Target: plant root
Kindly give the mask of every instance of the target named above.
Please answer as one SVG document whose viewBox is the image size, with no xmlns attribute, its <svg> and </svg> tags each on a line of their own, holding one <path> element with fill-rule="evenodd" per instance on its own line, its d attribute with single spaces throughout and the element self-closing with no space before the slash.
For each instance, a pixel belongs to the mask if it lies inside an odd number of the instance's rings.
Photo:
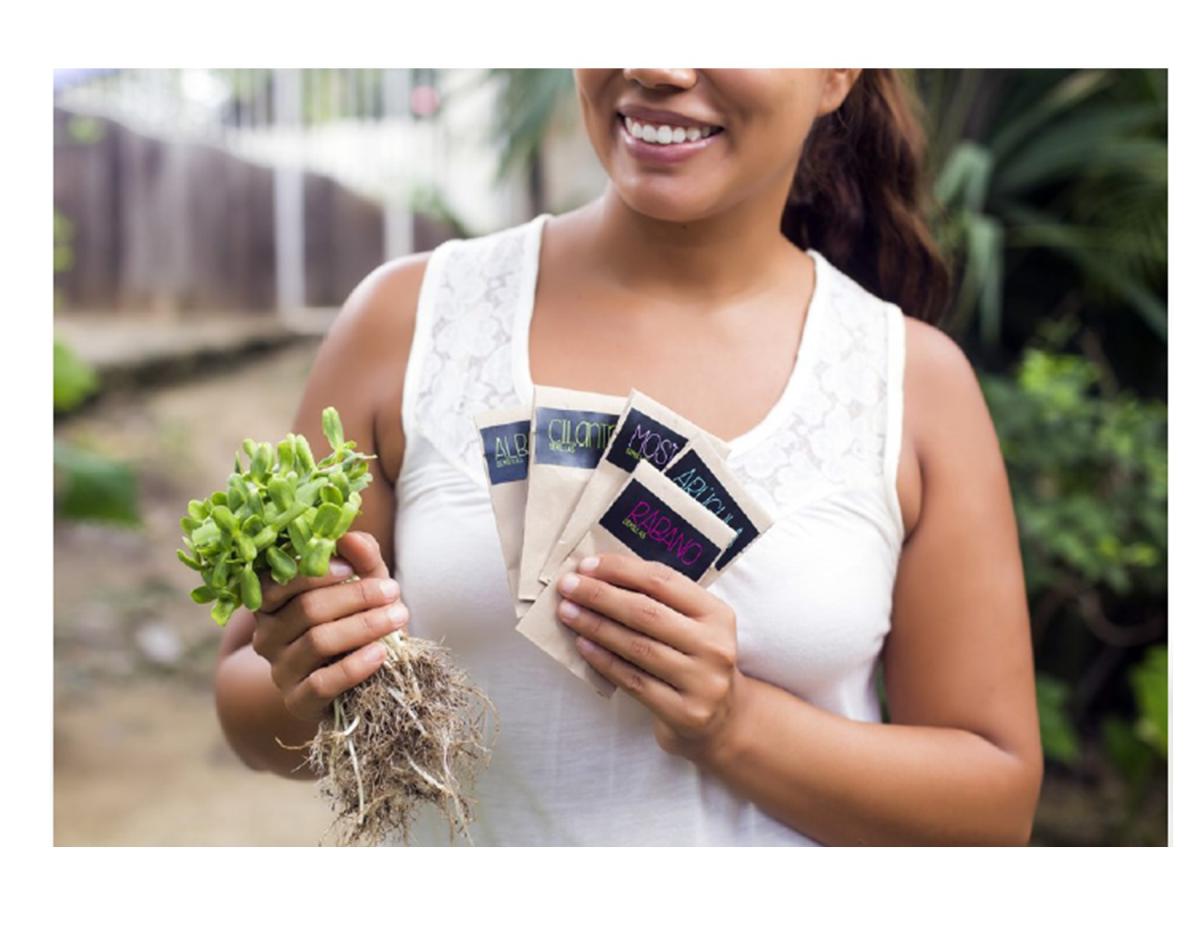
<svg viewBox="0 0 1200 927">
<path fill-rule="evenodd" d="M 415 813 L 422 802 L 435 804 L 449 823 L 451 840 L 463 835 L 470 842 L 469 825 L 473 819 L 472 800 L 465 794 L 473 787 L 478 770 L 490 760 L 490 750 L 483 740 L 487 712 L 496 713 L 493 703 L 453 664 L 448 649 L 437 643 L 396 633 L 383 640 L 389 651 L 382 667 L 366 680 L 334 700 L 332 721 L 322 721 L 315 738 L 306 745 L 309 766 L 318 774 L 321 794 L 329 800 L 336 816 L 329 830 L 339 829 L 338 845 L 375 845 L 396 834 L 407 845 Z"/>
</svg>

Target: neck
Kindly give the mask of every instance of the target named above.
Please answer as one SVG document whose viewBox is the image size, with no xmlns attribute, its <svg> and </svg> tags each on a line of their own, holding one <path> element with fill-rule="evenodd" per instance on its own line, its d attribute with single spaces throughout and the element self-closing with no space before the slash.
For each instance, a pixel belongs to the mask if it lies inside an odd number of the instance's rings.
<svg viewBox="0 0 1200 927">
<path fill-rule="evenodd" d="M 591 216 L 588 249 L 611 283 L 644 299 L 700 307 L 718 307 L 734 301 L 744 301 L 780 285 L 780 274 L 797 272 L 797 249 L 778 228 L 782 207 L 749 199 L 725 212 L 685 223 L 656 219 L 630 209 L 610 182 L 602 195 L 585 209 Z"/>
</svg>

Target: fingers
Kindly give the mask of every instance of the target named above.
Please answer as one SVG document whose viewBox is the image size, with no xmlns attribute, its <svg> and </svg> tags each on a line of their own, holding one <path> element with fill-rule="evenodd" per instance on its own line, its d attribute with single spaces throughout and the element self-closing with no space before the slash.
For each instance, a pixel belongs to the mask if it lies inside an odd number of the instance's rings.
<svg viewBox="0 0 1200 927">
<path fill-rule="evenodd" d="M 407 625 L 409 618 L 408 610 L 397 601 L 387 605 L 353 614 L 343 618 L 322 623 L 310 628 L 284 648 L 272 665 L 272 678 L 282 691 L 298 684 L 313 672 L 382 637 Z"/>
<path fill-rule="evenodd" d="M 322 577 L 309 577 L 298 575 L 286 584 L 280 585 L 267 574 L 260 577 L 261 581 L 263 601 L 258 613 L 270 614 L 277 611 L 294 597 L 303 592 L 341 582 L 353 575 L 361 577 L 388 578 L 391 572 L 384 562 L 378 543 L 370 533 L 361 531 L 349 531 L 339 539 L 337 549 L 342 556 L 331 558 L 329 570 Z"/>
<path fill-rule="evenodd" d="M 303 592 L 295 596 L 276 613 L 259 616 L 252 643 L 256 652 L 273 662 L 282 650 L 304 634 L 319 625 L 396 602 L 400 594 L 400 586 L 392 577 L 383 579 L 369 578 L 340 582 Z"/>
<path fill-rule="evenodd" d="M 656 714 L 671 723 L 684 723 L 687 713 L 682 696 L 675 689 L 583 636 L 578 636 L 575 642 L 583 658 L 598 672 L 615 685 L 622 688 Z"/>
<path fill-rule="evenodd" d="M 354 570 L 347 561 L 337 558 L 331 558 L 329 570 L 322 577 L 310 577 L 298 575 L 287 583 L 282 585 L 274 581 L 268 573 L 260 576 L 262 591 L 262 606 L 257 610 L 257 614 L 272 614 L 280 609 L 296 596 L 307 591 L 343 582 L 354 574 Z"/>
<path fill-rule="evenodd" d="M 696 583 L 677 571 L 664 564 L 620 554 L 603 554 L 581 560 L 577 569 L 581 573 L 626 589 L 642 593 L 686 616 L 698 618 L 713 611 L 713 604 L 711 595 Z"/>
<path fill-rule="evenodd" d="M 322 718 L 326 713 L 329 705 L 335 697 L 367 679 L 382 665 L 386 655 L 386 646 L 379 642 L 373 642 L 351 653 L 330 665 L 318 668 L 303 679 L 299 684 L 284 691 L 284 703 L 286 708 L 297 717 L 314 720 Z"/>
<path fill-rule="evenodd" d="M 683 653 L 692 654 L 697 646 L 699 623 L 683 616 L 670 606 L 645 594 L 617 586 L 591 576 L 567 573 L 559 582 L 559 591 L 565 598 L 579 606 L 612 618 L 631 629 L 662 642 Z"/>
<path fill-rule="evenodd" d="M 337 551 L 350 564 L 354 573 L 360 577 L 388 578 L 391 574 L 389 566 L 384 562 L 379 545 L 373 535 L 364 531 L 349 531 L 338 540 Z"/>
<path fill-rule="evenodd" d="M 675 689 L 684 689 L 692 662 L 676 649 L 587 609 L 583 609 L 565 598 L 559 605 L 558 614 L 560 619 L 579 634 L 661 680 Z"/>
</svg>

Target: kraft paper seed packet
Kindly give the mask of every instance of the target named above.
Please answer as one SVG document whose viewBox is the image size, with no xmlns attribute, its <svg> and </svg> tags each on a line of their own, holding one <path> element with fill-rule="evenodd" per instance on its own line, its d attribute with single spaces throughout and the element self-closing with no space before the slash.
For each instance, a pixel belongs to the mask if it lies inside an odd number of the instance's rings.
<svg viewBox="0 0 1200 927">
<path fill-rule="evenodd" d="M 611 442 L 590 477 L 567 523 L 539 572 L 539 582 L 548 583 L 563 560 L 580 540 L 587 529 L 611 502 L 639 461 L 644 459 L 661 471 L 680 453 L 687 441 L 695 435 L 703 433 L 714 450 L 723 458 L 729 453 L 729 446 L 723 441 L 702 431 L 698 426 L 635 388 L 628 397 Z"/>
<path fill-rule="evenodd" d="M 719 452 L 703 434 L 697 434 L 663 472 L 673 483 L 735 530 L 736 537 L 712 566 L 713 573 L 720 576 L 774 523 L 771 514 L 747 492 L 729 468 Z"/>
<path fill-rule="evenodd" d="M 527 601 L 535 601 L 542 587 L 538 573 L 553 545 L 561 533 L 588 480 L 610 441 L 625 401 L 624 397 L 553 387 L 535 386 L 528 485 L 518 585 L 518 597 Z"/>
<path fill-rule="evenodd" d="M 480 434 L 484 469 L 487 477 L 494 516 L 510 592 L 518 618 L 524 613 L 517 597 L 528 483 L 531 406 L 511 406 L 478 413 L 473 419 Z"/>
<path fill-rule="evenodd" d="M 565 559 L 550 582 L 517 625 L 517 631 L 594 688 L 600 694 L 608 698 L 616 688 L 585 661 L 575 646 L 575 633 L 558 620 L 557 609 L 561 599 L 556 583 L 585 557 L 608 552 L 632 553 L 644 559 L 664 563 L 702 584 L 716 576 L 710 567 L 732 542 L 737 532 L 647 461 L 641 459 L 614 500 Z"/>
</svg>

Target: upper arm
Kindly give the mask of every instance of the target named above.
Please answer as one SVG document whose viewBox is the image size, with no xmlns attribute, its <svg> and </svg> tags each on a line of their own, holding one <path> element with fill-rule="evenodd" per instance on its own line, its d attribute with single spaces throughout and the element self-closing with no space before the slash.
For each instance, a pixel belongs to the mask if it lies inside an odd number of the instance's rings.
<svg viewBox="0 0 1200 927">
<path fill-rule="evenodd" d="M 920 516 L 903 547 L 894 592 L 892 627 L 883 654 L 889 715 L 894 722 L 962 728 L 977 733 L 1040 772 L 1041 760 L 1027 604 L 1016 522 L 1005 469 L 994 427 L 975 374 L 963 353 L 948 337 L 927 324 L 908 319 L 905 385 L 905 426 L 919 462 L 921 486 Z"/>
<path fill-rule="evenodd" d="M 366 276 L 350 293 L 318 349 L 298 403 L 290 431 L 306 436 L 317 460 L 329 452 L 322 430 L 321 413 L 326 406 L 336 406 L 347 438 L 355 440 L 358 451 L 377 457 L 368 463 L 373 480 L 362 493 L 362 508 L 351 529 L 373 534 L 390 569 L 394 562 L 393 539 L 395 496 L 393 482 L 405 447 L 401 419 L 404 380 L 413 333 L 418 299 L 429 251 L 385 262 Z M 254 629 L 253 615 L 243 608 L 236 610 L 226 626 L 221 645 L 221 656 L 249 643 Z"/>
</svg>

